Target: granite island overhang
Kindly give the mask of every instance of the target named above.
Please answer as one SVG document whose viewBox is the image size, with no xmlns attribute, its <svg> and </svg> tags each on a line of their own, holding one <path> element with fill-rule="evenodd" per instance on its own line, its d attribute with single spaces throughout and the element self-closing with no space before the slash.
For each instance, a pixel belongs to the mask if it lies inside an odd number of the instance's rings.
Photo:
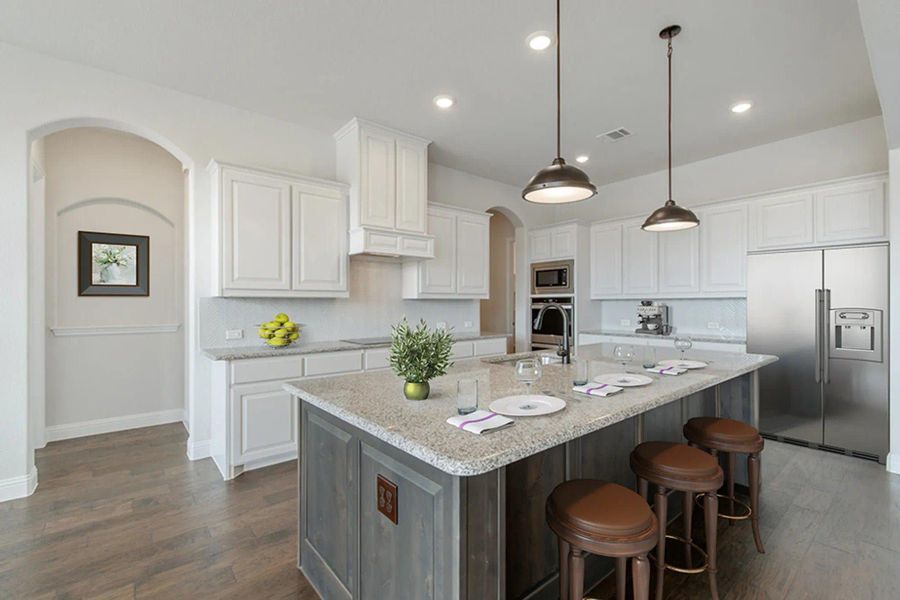
<svg viewBox="0 0 900 600">
<path fill-rule="evenodd" d="M 544 500 L 555 485 L 569 478 L 592 477 L 634 486 L 627 455 L 638 442 L 653 439 L 681 441 L 681 424 L 693 416 L 721 414 L 753 423 L 757 422 L 756 370 L 777 360 L 775 356 L 695 351 L 689 357 L 709 362 L 709 367 L 675 376 L 649 374 L 654 383 L 601 399 L 571 392 L 574 365 L 549 364 L 534 389 L 563 398 L 568 405 L 562 412 L 542 417 L 518 418 L 512 427 L 481 436 L 450 427 L 445 420 L 455 414 L 456 381 L 462 378 L 478 379 L 481 409 L 497 398 L 524 392 L 513 371 L 515 357 L 460 361 L 444 376 L 431 382 L 432 394 L 427 401 L 407 401 L 402 394 L 402 381 L 389 371 L 286 383 L 285 388 L 300 399 L 300 511 L 299 565 L 313 585 L 327 598 L 508 598 L 553 596 L 556 576 L 556 542 L 544 520 Z M 590 375 L 621 372 L 622 367 L 611 358 L 612 346 L 602 344 L 578 347 L 578 360 L 590 360 Z M 599 579 L 612 567 L 600 558 L 588 564 L 586 583 Z"/>
</svg>

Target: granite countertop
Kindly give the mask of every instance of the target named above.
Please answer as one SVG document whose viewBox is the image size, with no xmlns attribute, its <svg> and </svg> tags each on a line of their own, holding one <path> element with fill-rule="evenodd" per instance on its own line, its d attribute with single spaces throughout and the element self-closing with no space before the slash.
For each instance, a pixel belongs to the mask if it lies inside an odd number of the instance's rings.
<svg viewBox="0 0 900 600">
<path fill-rule="evenodd" d="M 677 337 L 682 336 L 687 337 L 696 342 L 708 342 L 732 344 L 746 344 L 746 339 L 743 337 L 719 334 L 697 334 L 683 333 L 685 334 L 674 333 L 664 336 L 660 335 L 640 334 L 634 332 L 634 330 L 621 330 L 596 329 L 592 330 L 583 330 L 578 333 L 592 335 L 604 335 L 626 337 L 632 337 L 644 339 L 659 340 L 673 340 Z"/>
<path fill-rule="evenodd" d="M 648 386 L 628 389 L 608 398 L 589 397 L 571 392 L 574 365 L 551 364 L 544 366 L 542 379 L 533 387 L 536 392 L 547 391 L 566 400 L 566 409 L 551 416 L 516 418 L 512 427 L 482 436 L 450 427 L 444 420 L 455 415 L 456 382 L 462 378 L 475 378 L 479 381 L 480 408 L 485 409 L 493 399 L 524 393 L 524 387 L 516 381 L 513 365 L 514 358 L 535 353 L 458 361 L 446 375 L 431 381 L 431 396 L 425 401 L 407 401 L 402 394 L 402 381 L 391 372 L 383 371 L 320 379 L 288 382 L 283 387 L 310 404 L 451 475 L 470 476 L 485 473 L 762 367 L 778 360 L 775 356 L 691 350 L 689 357 L 709 361 L 709 367 L 676 376 L 663 376 L 647 373 L 655 381 Z M 603 373 L 621 372 L 621 367 L 610 358 L 614 344 L 598 344 L 578 348 L 579 359 L 590 360 L 590 377 Z"/>
<path fill-rule="evenodd" d="M 381 343 L 372 345 L 365 345 L 344 341 L 298 342 L 286 347 L 270 347 L 261 341 L 257 345 L 240 345 L 224 347 L 202 349 L 202 353 L 207 357 L 213 360 L 235 360 L 290 355 L 300 355 L 342 351 L 372 349 L 390 347 L 390 342 Z M 480 333 L 463 333 L 453 334 L 453 341 L 463 341 L 487 339 L 502 337 L 509 337 L 510 334 L 484 332 Z"/>
</svg>

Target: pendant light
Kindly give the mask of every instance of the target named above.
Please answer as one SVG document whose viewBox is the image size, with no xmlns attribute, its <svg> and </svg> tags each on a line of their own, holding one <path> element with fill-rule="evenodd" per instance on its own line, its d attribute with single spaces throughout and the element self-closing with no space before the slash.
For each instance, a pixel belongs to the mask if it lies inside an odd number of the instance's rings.
<svg viewBox="0 0 900 600">
<path fill-rule="evenodd" d="M 654 211 L 643 224 L 642 228 L 647 231 L 661 232 L 682 230 L 698 226 L 700 221 L 693 212 L 676 204 L 672 198 L 672 38 L 679 34 L 681 30 L 680 25 L 672 25 L 660 31 L 659 36 L 667 41 L 668 79 L 668 199 L 664 206 Z"/>
<path fill-rule="evenodd" d="M 556 1 L 556 82 L 557 100 L 556 123 L 556 157 L 550 165 L 537 172 L 531 179 L 522 192 L 522 196 L 526 201 L 543 204 L 560 204 L 581 201 L 596 195 L 596 188 L 585 173 L 575 166 L 566 164 L 561 155 L 560 128 L 561 100 L 560 51 L 560 0 Z"/>
</svg>

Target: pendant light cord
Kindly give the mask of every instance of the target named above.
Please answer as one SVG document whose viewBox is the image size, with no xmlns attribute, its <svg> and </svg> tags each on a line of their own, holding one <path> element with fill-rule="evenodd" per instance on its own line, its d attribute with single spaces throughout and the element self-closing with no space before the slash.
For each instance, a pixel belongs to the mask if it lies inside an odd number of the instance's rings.
<svg viewBox="0 0 900 600">
<path fill-rule="evenodd" d="M 672 46 L 672 39 L 670 35 L 668 39 L 667 55 L 668 67 L 668 114 L 667 118 L 668 122 L 667 132 L 668 138 L 668 202 L 673 202 L 672 195 L 672 55 L 673 51 Z"/>
<path fill-rule="evenodd" d="M 556 0 L 556 5 L 556 71 L 557 103 L 556 120 L 557 134 L 556 138 L 557 144 L 557 158 L 561 158 L 561 73 L 560 42 L 560 0 Z"/>
</svg>

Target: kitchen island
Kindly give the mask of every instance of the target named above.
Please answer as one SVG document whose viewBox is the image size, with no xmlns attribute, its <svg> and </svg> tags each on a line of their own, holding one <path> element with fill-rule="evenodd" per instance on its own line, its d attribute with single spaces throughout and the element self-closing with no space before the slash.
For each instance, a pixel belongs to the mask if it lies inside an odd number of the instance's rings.
<svg viewBox="0 0 900 600">
<path fill-rule="evenodd" d="M 560 481 L 579 477 L 599 478 L 634 486 L 627 456 L 636 444 L 650 439 L 681 441 L 681 425 L 692 416 L 719 414 L 756 422 L 756 370 L 778 359 L 772 356 L 692 351 L 689 357 L 709 361 L 709 367 L 676 376 L 650 374 L 654 383 L 606 398 L 590 397 L 570 392 L 575 365 L 548 364 L 534 390 L 564 398 L 568 406 L 561 412 L 541 417 L 517 418 L 514 426 L 481 436 L 453 428 L 444 421 L 455 414 L 456 381 L 461 378 L 478 379 L 481 409 L 499 397 L 524 393 L 513 372 L 515 356 L 457 362 L 446 375 L 431 382 L 431 398 L 417 403 L 402 397 L 402 381 L 387 371 L 284 384 L 300 401 L 300 446 L 299 567 L 324 598 L 557 598 L 557 544 L 544 519 L 545 498 Z M 590 376 L 621 371 L 607 344 L 578 347 L 577 360 L 590 360 Z M 586 584 L 593 584 L 611 570 L 610 561 L 593 556 L 586 567 Z M 679 509 L 677 496 L 672 497 L 673 514 Z"/>
</svg>

